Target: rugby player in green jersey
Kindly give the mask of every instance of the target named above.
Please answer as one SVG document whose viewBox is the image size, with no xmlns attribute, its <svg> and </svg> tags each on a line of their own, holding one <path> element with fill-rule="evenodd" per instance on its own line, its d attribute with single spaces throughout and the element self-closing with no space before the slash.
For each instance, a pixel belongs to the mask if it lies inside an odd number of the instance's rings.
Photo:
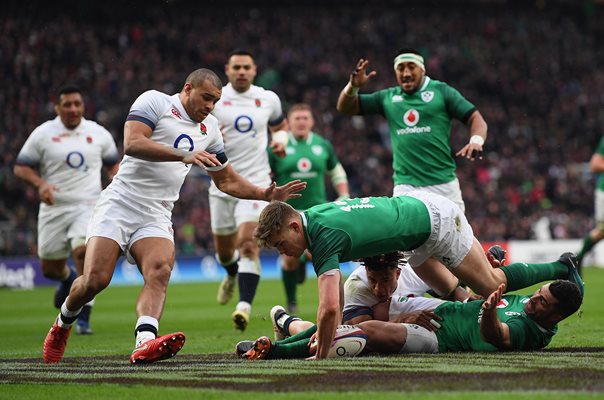
<svg viewBox="0 0 604 400">
<path fill-rule="evenodd" d="M 558 330 L 557 324 L 578 310 L 582 302 L 581 288 L 576 284 L 566 280 L 558 280 L 541 286 L 532 296 L 512 295 L 503 295 L 504 283 L 485 300 L 463 303 L 424 298 L 408 298 L 394 299 L 390 308 L 396 308 L 402 315 L 406 313 L 429 312 L 435 317 L 428 323 L 403 323 L 368 320 L 353 326 L 341 326 L 337 329 L 344 333 L 353 331 L 367 341 L 363 351 L 385 353 L 429 353 L 470 351 L 491 352 L 507 350 L 520 351 L 538 350 L 547 346 Z M 306 358 L 314 355 L 313 337 L 317 326 L 289 315 L 283 310 L 273 322 L 275 329 L 283 336 L 292 336 L 280 341 L 272 341 L 264 336 L 253 342 L 239 342 L 236 351 L 246 359 Z M 342 351 L 342 355 L 346 356 L 348 352 Z"/>
<path fill-rule="evenodd" d="M 392 144 L 393 158 L 394 184 L 393 195 L 397 196 L 408 191 L 419 189 L 443 195 L 453 201 L 465 212 L 465 208 L 456 172 L 456 166 L 450 143 L 450 134 L 452 118 L 459 120 L 468 126 L 470 134 L 469 142 L 454 155 L 469 159 L 482 158 L 483 145 L 487 135 L 487 124 L 478 110 L 455 89 L 444 82 L 434 80 L 426 75 L 423 57 L 415 49 L 400 49 L 395 56 L 393 66 L 398 85 L 368 94 L 358 94 L 359 88 L 363 87 L 376 75 L 375 71 L 367 72 L 369 61 L 365 59 L 360 59 L 347 84 L 340 94 L 336 106 L 339 111 L 346 115 L 359 115 L 380 114 L 387 119 Z"/>
<path fill-rule="evenodd" d="M 311 108 L 308 104 L 295 104 L 288 110 L 288 120 L 290 128 L 285 157 L 280 157 L 269 151 L 268 156 L 271 169 L 277 184 L 286 183 L 298 179 L 307 183 L 304 196 L 299 198 L 288 200 L 288 203 L 298 210 L 303 210 L 318 204 L 327 202 L 325 183 L 325 176 L 329 177 L 339 199 L 349 198 L 349 191 L 347 175 L 338 159 L 330 142 L 313 131 L 314 121 Z M 310 254 L 304 254 L 301 258 L 285 256 L 281 256 L 282 278 L 286 292 L 288 312 L 296 313 L 297 304 L 297 284 L 304 281 L 307 260 Z"/>
<path fill-rule="evenodd" d="M 580 281 L 572 258 L 545 264 L 531 264 L 517 263 L 499 268 L 492 268 L 479 242 L 473 235 L 472 229 L 462 211 L 451 201 L 439 195 L 419 191 L 392 198 L 382 197 L 350 199 L 315 206 L 303 212 L 298 212 L 289 205 L 282 202 L 272 202 L 262 212 L 254 235 L 260 246 L 277 248 L 280 253 L 299 257 L 307 248 L 313 256 L 313 265 L 318 278 L 319 307 L 317 313 L 317 358 L 326 358 L 337 328 L 342 318 L 343 295 L 339 263 L 383 253 L 405 251 L 409 263 L 419 277 L 438 293 L 450 293 L 461 281 L 486 299 L 503 284 L 508 292 L 547 280 L 572 278 Z"/>
<path fill-rule="evenodd" d="M 581 250 L 577 254 L 580 269 L 582 264 L 584 255 L 588 253 L 596 244 L 604 238 L 604 175 L 601 173 L 604 173 L 604 137 L 602 137 L 597 148 L 595 153 L 591 156 L 590 165 L 591 171 L 599 174 L 595 191 L 595 217 L 596 225 L 584 238 Z"/>
</svg>

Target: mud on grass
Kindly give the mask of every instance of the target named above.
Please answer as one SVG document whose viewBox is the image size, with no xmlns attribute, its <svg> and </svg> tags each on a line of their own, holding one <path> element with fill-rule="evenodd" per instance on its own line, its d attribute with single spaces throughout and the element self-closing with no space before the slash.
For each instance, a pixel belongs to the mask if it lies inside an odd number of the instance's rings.
<svg viewBox="0 0 604 400">
<path fill-rule="evenodd" d="M 383 391 L 514 391 L 540 390 L 604 392 L 604 366 L 600 361 L 604 355 L 604 348 L 575 348 L 529 353 L 410 355 L 382 357 L 374 356 L 324 361 L 278 360 L 244 361 L 231 354 L 184 355 L 154 364 L 141 366 L 129 365 L 127 356 L 85 357 L 68 357 L 56 365 L 46 365 L 39 359 L 0 359 L 0 383 L 51 384 L 99 384 L 138 385 L 166 387 L 202 388 L 219 390 L 269 392 L 342 391 L 370 392 L 378 388 Z"/>
</svg>

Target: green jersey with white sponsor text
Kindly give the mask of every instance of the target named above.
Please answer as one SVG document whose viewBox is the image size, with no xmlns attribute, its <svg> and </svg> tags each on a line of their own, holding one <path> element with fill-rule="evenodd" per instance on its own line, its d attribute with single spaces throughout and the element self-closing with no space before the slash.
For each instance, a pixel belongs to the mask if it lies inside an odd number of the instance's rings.
<svg viewBox="0 0 604 400">
<path fill-rule="evenodd" d="M 472 301 L 467 303 L 455 302 L 446 302 L 436 308 L 433 312 L 442 318 L 441 327 L 436 332 L 439 345 L 439 352 L 464 351 L 475 351 L 492 352 L 500 350 L 483 340 L 480 334 L 480 320 L 482 316 L 482 305 L 485 301 Z M 525 314 L 524 307 L 529 300 L 530 296 L 512 295 L 504 295 L 497 307 L 497 313 L 501 322 L 508 325 L 510 333 L 511 349 L 516 350 L 533 350 L 540 349 L 548 345 L 557 330 L 557 325 L 551 330 L 542 328 Z"/>
<path fill-rule="evenodd" d="M 468 101 L 454 88 L 443 82 L 433 80 L 426 76 L 419 90 L 411 94 L 405 93 L 400 86 L 388 88 L 369 94 L 359 95 L 360 114 L 380 114 L 387 119 L 392 143 L 393 155 L 394 185 L 407 184 L 417 186 L 426 186 L 446 183 L 455 179 L 456 166 L 450 144 L 451 121 L 454 118 L 466 123 L 468 118 L 476 109 L 474 105 Z"/>
<path fill-rule="evenodd" d="M 598 178 L 597 179 L 597 187 L 596 185 L 597 190 L 604 191 L 604 174 L 599 174 Z M 603 136 L 600 141 L 596 150 L 596 153 L 604 157 L 604 136 Z"/>
<path fill-rule="evenodd" d="M 318 276 L 329 270 L 339 268 L 339 263 L 363 257 L 400 250 L 405 251 L 412 250 L 420 246 L 429 238 L 431 231 L 430 215 L 424 203 L 414 197 L 400 196 L 395 198 L 383 197 L 372 197 L 351 199 L 314 206 L 302 213 L 305 234 L 315 270 Z"/>
<path fill-rule="evenodd" d="M 311 132 L 306 140 L 297 140 L 290 132 L 285 157 L 281 158 L 269 151 L 269 163 L 274 174 L 276 183 L 280 186 L 297 179 L 307 182 L 307 186 L 301 197 L 286 201 L 296 209 L 302 210 L 327 202 L 325 187 L 325 173 L 335 168 L 339 162 L 331 143 L 316 133 Z"/>
</svg>

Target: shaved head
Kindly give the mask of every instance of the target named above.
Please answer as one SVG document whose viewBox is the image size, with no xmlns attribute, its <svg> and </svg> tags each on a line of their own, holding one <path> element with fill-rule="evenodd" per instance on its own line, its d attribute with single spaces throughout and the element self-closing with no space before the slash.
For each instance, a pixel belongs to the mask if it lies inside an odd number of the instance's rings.
<svg viewBox="0 0 604 400">
<path fill-rule="evenodd" d="M 196 70 L 189 74 L 185 82 L 191 84 L 191 86 L 196 87 L 200 86 L 206 80 L 210 82 L 214 87 L 218 88 L 222 88 L 222 83 L 220 79 L 214 72 L 210 70 L 205 68 L 201 68 Z"/>
</svg>

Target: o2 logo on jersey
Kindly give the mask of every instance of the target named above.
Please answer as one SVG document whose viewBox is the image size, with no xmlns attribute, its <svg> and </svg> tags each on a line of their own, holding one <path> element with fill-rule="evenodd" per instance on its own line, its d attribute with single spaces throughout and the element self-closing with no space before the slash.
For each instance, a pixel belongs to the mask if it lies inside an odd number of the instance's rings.
<svg viewBox="0 0 604 400">
<path fill-rule="evenodd" d="M 307 158 L 303 157 L 298 160 L 297 165 L 298 170 L 302 172 L 307 172 L 311 170 L 312 166 L 312 162 Z"/>
<path fill-rule="evenodd" d="M 189 135 L 185 134 L 180 134 L 176 139 L 173 146 L 176 149 L 180 149 L 181 142 L 185 142 L 183 144 L 185 147 L 188 143 L 188 151 L 190 152 L 194 150 L 194 143 L 192 139 Z M 182 149 L 186 149 L 186 147 Z"/>
<path fill-rule="evenodd" d="M 77 151 L 73 151 L 69 153 L 68 153 L 66 157 L 66 164 L 70 167 L 74 169 L 76 169 L 80 168 L 84 165 L 84 170 L 85 172 L 88 168 L 84 164 L 85 160 L 83 154 Z"/>
<path fill-rule="evenodd" d="M 237 117 L 234 122 L 234 126 L 236 130 L 240 133 L 244 134 L 249 132 L 252 131 L 253 127 L 253 121 L 249 116 L 243 115 L 238 117 Z"/>
<path fill-rule="evenodd" d="M 403 119 L 406 125 L 412 127 L 418 124 L 420 119 L 418 111 L 414 109 L 410 109 L 404 114 Z"/>
</svg>

